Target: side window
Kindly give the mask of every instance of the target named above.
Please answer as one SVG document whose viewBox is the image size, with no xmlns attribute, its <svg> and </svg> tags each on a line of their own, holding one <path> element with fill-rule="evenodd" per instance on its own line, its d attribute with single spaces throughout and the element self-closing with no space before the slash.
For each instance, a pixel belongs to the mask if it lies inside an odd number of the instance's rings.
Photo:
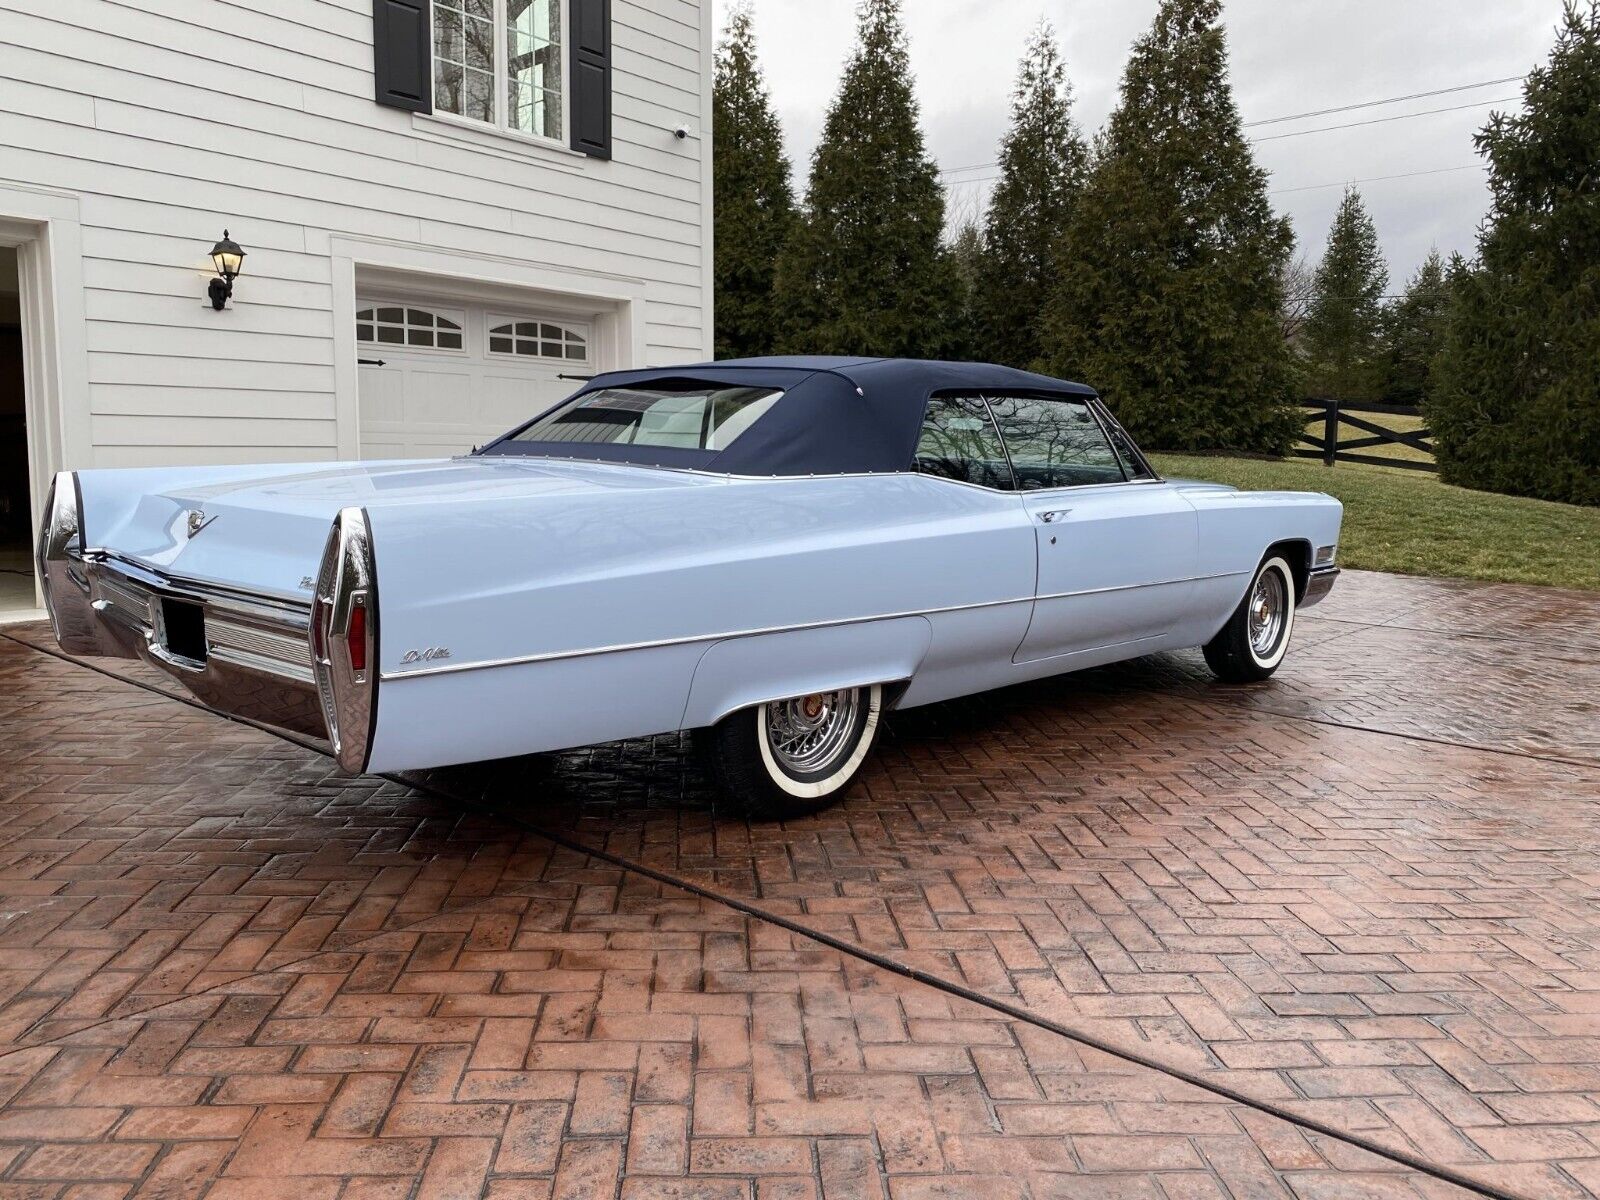
<svg viewBox="0 0 1600 1200">
<path fill-rule="evenodd" d="M 990 397 L 990 406 L 1002 435 L 1021 491 L 1121 482 L 1126 478 L 1117 457 L 1098 421 L 1083 401 L 1008 396 Z"/>
<path fill-rule="evenodd" d="M 929 399 L 916 451 L 915 468 L 918 472 L 992 488 L 1010 490 L 1014 485 L 1006 454 L 983 398 L 976 396 L 935 396 Z"/>
<path fill-rule="evenodd" d="M 1107 413 L 1103 413 L 1104 424 L 1118 458 L 1129 480 L 1148 480 L 1156 478 L 1154 472 L 1148 467 L 1129 436 L 1120 424 Z"/>
</svg>

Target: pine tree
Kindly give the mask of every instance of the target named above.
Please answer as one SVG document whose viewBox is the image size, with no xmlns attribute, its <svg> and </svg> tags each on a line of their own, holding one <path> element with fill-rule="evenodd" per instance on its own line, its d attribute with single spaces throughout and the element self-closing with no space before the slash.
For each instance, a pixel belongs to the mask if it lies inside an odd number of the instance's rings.
<svg viewBox="0 0 1600 1200">
<path fill-rule="evenodd" d="M 1402 298 L 1392 307 L 1387 324 L 1383 400 L 1388 403 L 1417 406 L 1425 403 L 1429 390 L 1430 370 L 1442 343 L 1450 293 L 1447 285 L 1444 261 L 1437 249 L 1433 249 L 1408 284 Z"/>
<path fill-rule="evenodd" d="M 1314 276 L 1312 297 L 1305 327 L 1306 383 L 1316 395 L 1345 400 L 1376 400 L 1381 385 L 1383 338 L 1385 324 L 1384 297 L 1388 284 L 1388 275 L 1374 225 L 1355 188 L 1346 189 L 1333 221 L 1325 253 Z"/>
<path fill-rule="evenodd" d="M 716 356 L 738 357 L 771 353 L 777 339 L 773 297 L 775 263 L 792 232 L 796 218 L 788 161 L 783 148 L 782 133 L 759 69 L 749 4 L 739 4 L 732 12 L 715 63 L 713 149 L 714 180 Z"/>
<path fill-rule="evenodd" d="M 1060 282 L 1046 317 L 1043 362 L 1050 370 L 1095 384 L 1135 436 L 1151 447 L 1282 452 L 1298 422 L 1293 363 L 1280 327 L 1281 275 L 1294 245 L 1290 225 L 1269 206 L 1265 174 L 1252 158 L 1228 82 L 1226 45 L 1218 0 L 1163 0 L 1151 30 L 1135 42 L 1121 87 L 1120 101 L 1095 149 L 1094 165 L 1058 248 Z"/>
<path fill-rule="evenodd" d="M 846 68 L 812 162 L 806 212 L 779 263 L 777 290 L 783 347 L 792 352 L 937 357 L 944 352 L 949 332 L 947 309 L 954 282 L 952 265 L 942 246 L 945 200 L 920 130 L 898 0 L 862 0 L 858 44 Z"/>
<path fill-rule="evenodd" d="M 1052 248 L 1063 232 L 1087 173 L 1088 150 L 1071 116 L 1072 94 L 1053 29 L 1042 20 L 1029 40 L 1013 93 L 1011 124 L 999 147 L 1000 173 L 984 223 L 982 264 L 974 292 L 979 354 L 989 360 L 1025 368 L 1039 357 L 1044 308 L 1056 284 L 1056 261 Z"/>
<path fill-rule="evenodd" d="M 1479 235 L 1477 269 L 1461 272 L 1453 289 L 1451 314 L 1428 411 L 1444 479 L 1463 485 L 1585 504 L 1600 504 L 1600 0 L 1579 4 L 1568 1 L 1549 61 L 1527 76 L 1522 114 L 1494 113 L 1475 142 L 1490 164 L 1491 209 Z"/>
</svg>

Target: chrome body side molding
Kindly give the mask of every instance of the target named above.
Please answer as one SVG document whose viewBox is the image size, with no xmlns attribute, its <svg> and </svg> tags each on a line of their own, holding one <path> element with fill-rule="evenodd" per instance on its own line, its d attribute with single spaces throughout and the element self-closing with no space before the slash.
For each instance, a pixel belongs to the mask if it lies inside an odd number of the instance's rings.
<svg viewBox="0 0 1600 1200">
<path fill-rule="evenodd" d="M 958 605 L 862 615 L 819 621 L 689 635 L 676 638 L 613 644 L 513 657 L 436 665 L 422 665 L 412 669 L 382 672 L 381 678 L 384 682 L 537 663 L 615 654 L 683 645 L 706 644 L 778 634 L 861 625 L 1016 605 L 1032 606 L 1038 601 L 1102 595 L 1139 589 L 1145 585 L 1119 585 L 1036 596 L 1030 595 Z M 1176 581 L 1180 583 L 1204 582 L 1244 577 L 1245 572 L 1222 572 Z M 402 659 L 401 666 L 427 661 L 420 656 Z"/>
</svg>

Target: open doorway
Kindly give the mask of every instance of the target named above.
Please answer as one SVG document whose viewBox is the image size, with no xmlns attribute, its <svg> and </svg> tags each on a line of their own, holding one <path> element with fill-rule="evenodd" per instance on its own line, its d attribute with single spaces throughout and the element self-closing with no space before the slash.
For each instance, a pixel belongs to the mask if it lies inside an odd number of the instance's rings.
<svg viewBox="0 0 1600 1200">
<path fill-rule="evenodd" d="M 23 615 L 35 615 L 36 599 L 32 554 L 32 523 L 29 457 L 26 417 L 18 261 L 16 248 L 0 246 L 0 621 Z"/>
</svg>

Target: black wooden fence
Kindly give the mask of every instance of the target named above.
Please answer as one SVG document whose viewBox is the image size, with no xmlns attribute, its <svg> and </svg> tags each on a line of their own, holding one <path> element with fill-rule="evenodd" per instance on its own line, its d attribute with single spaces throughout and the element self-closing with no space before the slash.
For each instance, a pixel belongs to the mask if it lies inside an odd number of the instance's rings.
<svg viewBox="0 0 1600 1200">
<path fill-rule="evenodd" d="M 1321 437 L 1303 430 L 1292 453 L 1297 456 L 1320 459 L 1331 467 L 1337 460 L 1434 472 L 1438 470 L 1430 429 L 1395 429 L 1380 423 L 1383 416 L 1421 417 L 1421 409 L 1415 406 L 1319 399 L 1303 401 L 1304 407 L 1323 413 Z M 1406 446 L 1426 455 L 1426 459 L 1380 456 L 1359 451 L 1386 445 Z M 1340 441 L 1342 423 L 1361 435 Z"/>
</svg>

